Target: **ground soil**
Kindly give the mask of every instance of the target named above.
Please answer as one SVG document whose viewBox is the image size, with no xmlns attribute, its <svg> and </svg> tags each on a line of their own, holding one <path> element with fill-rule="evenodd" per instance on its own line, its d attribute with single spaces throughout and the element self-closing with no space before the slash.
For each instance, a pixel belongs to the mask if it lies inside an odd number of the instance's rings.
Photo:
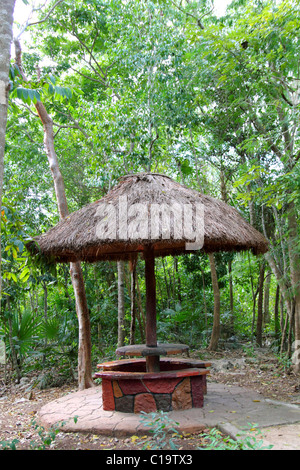
<svg viewBox="0 0 300 470">
<path fill-rule="evenodd" d="M 156 445 L 153 438 L 145 436 L 133 436 L 122 438 L 109 437 L 90 434 L 68 433 L 60 432 L 57 428 L 55 437 L 50 435 L 40 427 L 36 421 L 37 413 L 42 406 L 70 392 L 77 390 L 77 383 L 71 383 L 42 390 L 36 388 L 22 387 L 12 382 L 5 384 L 3 374 L 3 365 L 0 369 L 0 449 L 12 449 L 14 441 L 17 450 L 31 449 L 78 450 L 140 450 L 144 448 L 152 448 Z M 250 357 L 240 351 L 222 351 L 209 354 L 205 351 L 194 351 L 191 356 L 208 360 L 217 361 L 223 358 L 230 359 L 237 359 L 245 358 L 243 365 L 238 367 L 235 366 L 225 370 L 217 371 L 212 368 L 209 381 L 213 381 L 250 388 L 260 393 L 265 397 L 284 402 L 300 404 L 300 377 L 294 374 L 292 370 L 283 367 L 272 353 L 265 351 L 259 351 Z M 201 433 L 195 434 L 186 434 L 171 437 L 178 450 L 195 450 L 206 447 L 209 443 L 205 435 L 208 429 Z M 166 444 L 166 449 L 170 449 L 170 445 Z"/>
</svg>

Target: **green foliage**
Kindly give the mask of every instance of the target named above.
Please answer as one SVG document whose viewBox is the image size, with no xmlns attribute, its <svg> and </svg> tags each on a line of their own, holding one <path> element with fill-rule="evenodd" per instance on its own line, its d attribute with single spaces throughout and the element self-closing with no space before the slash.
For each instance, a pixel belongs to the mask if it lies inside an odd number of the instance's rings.
<svg viewBox="0 0 300 470">
<path fill-rule="evenodd" d="M 33 316 L 32 312 L 28 311 L 25 311 L 20 318 L 19 314 L 16 312 L 12 313 L 12 336 L 13 344 L 21 361 L 28 354 L 33 351 L 39 337 L 40 325 L 40 319 Z M 7 339 L 9 335 L 8 326 L 7 323 L 4 328 L 0 329 L 0 336 Z M 6 341 L 7 347 L 7 354 L 10 354 L 10 346 L 8 341 Z"/>
<path fill-rule="evenodd" d="M 228 436 L 224 436 L 218 429 L 214 428 L 210 429 L 209 433 L 202 435 L 205 440 L 204 446 L 199 448 L 199 450 L 222 450 L 245 450 L 249 451 L 260 450 L 271 450 L 273 446 L 271 445 L 264 445 L 263 439 L 256 440 L 262 435 L 261 431 L 254 426 L 250 424 L 250 436 L 249 431 L 245 431 L 238 435 L 238 439 L 234 439 Z"/>
<path fill-rule="evenodd" d="M 41 442 L 32 441 L 30 445 L 30 450 L 46 450 L 51 448 L 54 443 L 58 433 L 60 432 L 60 428 L 65 425 L 65 421 L 62 421 L 57 424 L 50 427 L 50 429 L 46 429 L 38 423 L 34 419 L 30 422 L 34 430 L 38 435 Z"/>
<path fill-rule="evenodd" d="M 0 441 L 0 450 L 17 450 L 17 445 L 19 442 L 19 440 L 15 439 L 11 440 L 13 441 Z"/>
<path fill-rule="evenodd" d="M 45 99 L 52 96 L 54 99 L 58 99 L 61 103 L 64 99 L 68 100 L 72 98 L 72 92 L 70 88 L 56 85 L 57 80 L 51 73 L 44 76 L 36 81 L 31 80 L 30 82 L 24 80 L 17 64 L 10 65 L 10 84 L 11 98 L 17 98 L 23 101 L 23 103 L 30 105 L 41 101 L 42 97 Z"/>
<path fill-rule="evenodd" d="M 299 4 L 288 0 L 252 2 L 235 1 L 220 20 L 211 12 L 207 2 L 177 2 L 179 9 L 167 1 L 67 0 L 57 4 L 46 20 L 30 28 L 30 48 L 21 55 L 27 82 L 16 64 L 10 66 L 10 97 L 5 149 L 4 196 L 1 212 L 1 234 L 3 293 L 0 323 L 2 334 L 8 335 L 7 319 L 13 316 L 13 340 L 20 359 L 43 359 L 44 367 L 60 365 L 69 372 L 75 364 L 78 332 L 74 295 L 67 266 L 55 266 L 27 253 L 26 244 L 30 238 L 51 228 L 59 219 L 51 175 L 43 143 L 43 129 L 34 105 L 41 100 L 54 121 L 55 147 L 64 181 L 69 210 L 73 211 L 102 197 L 124 174 L 151 170 L 169 175 L 190 187 L 229 202 L 269 238 L 276 263 L 288 292 L 292 292 L 289 250 L 299 251 L 299 237 L 290 239 L 289 221 L 291 206 L 299 216 L 299 105 L 297 101 L 299 50 Z M 159 340 L 184 342 L 196 349 L 207 346 L 213 323 L 214 302 L 209 261 L 205 253 L 177 257 L 177 265 L 171 256 L 156 262 L 158 330 Z M 248 343 L 254 339 L 260 262 L 251 255 L 219 253 L 215 255 L 221 298 L 221 332 L 232 326 L 229 261 L 232 265 L 234 335 Z M 95 364 L 101 355 L 113 358 L 117 340 L 117 287 L 116 270 L 113 263 L 104 262 L 83 268 L 90 314 L 93 356 Z M 145 311 L 145 286 L 142 262 L 137 269 L 140 292 L 138 306 L 139 319 Z M 274 327 L 274 311 L 277 280 L 272 272 L 270 292 L 271 321 L 265 329 L 268 334 Z M 125 286 L 126 337 L 129 342 L 130 308 L 129 284 Z M 38 14 L 42 20 L 54 5 L 54 1 Z M 141 341 L 138 321 L 136 327 L 136 342 Z M 287 314 L 285 303 L 282 314 L 284 319 Z"/>
<path fill-rule="evenodd" d="M 177 427 L 179 423 L 176 422 L 169 417 L 168 413 L 161 411 L 157 411 L 159 412 L 147 413 L 141 412 L 141 417 L 140 422 L 145 426 L 150 427 L 150 431 L 153 436 L 153 440 L 146 439 L 143 445 L 143 449 L 164 449 L 167 445 L 172 450 L 177 450 L 177 447 L 172 439 L 176 437 L 181 437 Z"/>
</svg>

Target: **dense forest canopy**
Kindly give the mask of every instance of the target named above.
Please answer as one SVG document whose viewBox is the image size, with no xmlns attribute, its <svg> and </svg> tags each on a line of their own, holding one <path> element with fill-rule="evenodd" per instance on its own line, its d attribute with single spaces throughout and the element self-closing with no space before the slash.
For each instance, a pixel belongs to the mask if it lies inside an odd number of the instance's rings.
<svg viewBox="0 0 300 470">
<path fill-rule="evenodd" d="M 127 173 L 154 172 L 165 174 L 185 185 L 222 200 L 233 206 L 268 239 L 270 248 L 267 254 L 254 257 L 251 253 L 219 253 L 209 257 L 201 252 L 183 256 L 160 258 L 156 260 L 158 341 L 187 343 L 192 348 L 219 348 L 229 341 L 233 347 L 269 346 L 299 368 L 294 350 L 300 343 L 300 255 L 299 250 L 300 166 L 299 106 L 300 102 L 300 4 L 298 0 L 233 0 L 221 17 L 214 8 L 213 1 L 173 0 L 53 0 L 35 8 L 34 15 L 22 24 L 15 24 L 9 76 L 10 86 L 5 144 L 5 158 L 1 220 L 2 286 L 0 334 L 6 349 L 6 361 L 18 377 L 28 368 L 55 366 L 68 375 L 75 373 L 81 340 L 76 299 L 68 265 L 54 265 L 27 253 L 26 242 L 32 237 L 47 231 L 62 217 L 103 196 Z M 93 365 L 102 357 L 113 358 L 116 345 L 143 342 L 145 322 L 145 286 L 143 262 L 139 260 L 134 270 L 126 263 L 101 262 L 81 265 L 90 325 L 91 344 L 87 351 Z M 29 12 L 33 4 L 24 1 Z"/>
</svg>

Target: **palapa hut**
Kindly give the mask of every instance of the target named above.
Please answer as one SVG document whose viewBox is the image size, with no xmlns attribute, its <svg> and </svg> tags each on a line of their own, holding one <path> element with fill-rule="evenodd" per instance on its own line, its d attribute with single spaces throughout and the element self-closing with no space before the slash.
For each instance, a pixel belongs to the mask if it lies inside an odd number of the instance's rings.
<svg viewBox="0 0 300 470">
<path fill-rule="evenodd" d="M 147 311 L 146 343 L 147 349 L 157 347 L 156 336 L 156 314 L 154 258 L 159 256 L 174 255 L 192 252 L 196 249 L 201 249 L 206 252 L 251 250 L 255 254 L 265 253 L 268 249 L 267 242 L 261 234 L 241 217 L 237 210 L 221 201 L 188 188 L 164 175 L 149 173 L 124 176 L 118 184 L 104 197 L 71 214 L 46 233 L 35 238 L 31 245 L 32 251 L 37 244 L 41 253 L 57 262 L 72 262 L 79 261 L 94 262 L 102 260 L 129 260 L 141 253 L 145 260 Z M 148 370 L 158 370 L 158 355 L 148 357 Z"/>
<path fill-rule="evenodd" d="M 193 252 L 195 248 L 189 250 L 185 243 L 194 242 L 196 221 L 194 221 L 194 228 L 186 231 L 191 233 L 191 237 L 185 234 L 182 218 L 177 217 L 178 213 L 173 214 L 178 208 L 202 206 L 205 212 L 200 212 L 199 230 L 203 230 L 203 245 L 201 249 L 206 252 L 251 250 L 255 254 L 265 253 L 268 249 L 267 242 L 263 235 L 243 219 L 236 209 L 223 202 L 182 185 L 165 175 L 147 173 L 123 176 L 120 182 L 102 198 L 72 213 L 43 235 L 34 238 L 42 254 L 58 262 L 70 262 L 80 261 L 93 262 L 103 260 L 127 260 L 138 253 L 143 253 L 146 246 L 152 245 L 155 257 Z M 161 206 L 165 212 L 169 207 L 171 213 L 170 230 L 169 235 L 151 227 L 150 205 Z M 148 231 L 145 225 L 145 215 L 148 223 Z"/>
</svg>

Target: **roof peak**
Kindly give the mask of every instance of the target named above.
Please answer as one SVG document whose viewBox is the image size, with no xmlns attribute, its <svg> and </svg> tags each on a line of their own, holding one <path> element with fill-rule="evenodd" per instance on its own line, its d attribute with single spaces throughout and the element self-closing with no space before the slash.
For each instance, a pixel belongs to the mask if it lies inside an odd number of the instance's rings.
<svg viewBox="0 0 300 470">
<path fill-rule="evenodd" d="M 139 178 L 143 179 L 144 177 L 151 176 L 158 176 L 170 179 L 171 181 L 172 179 L 172 178 L 164 174 L 148 172 L 144 172 L 140 173 L 134 173 L 125 175 L 120 178 L 120 181 L 127 178 L 131 178 L 134 177 L 139 179 Z"/>
</svg>

